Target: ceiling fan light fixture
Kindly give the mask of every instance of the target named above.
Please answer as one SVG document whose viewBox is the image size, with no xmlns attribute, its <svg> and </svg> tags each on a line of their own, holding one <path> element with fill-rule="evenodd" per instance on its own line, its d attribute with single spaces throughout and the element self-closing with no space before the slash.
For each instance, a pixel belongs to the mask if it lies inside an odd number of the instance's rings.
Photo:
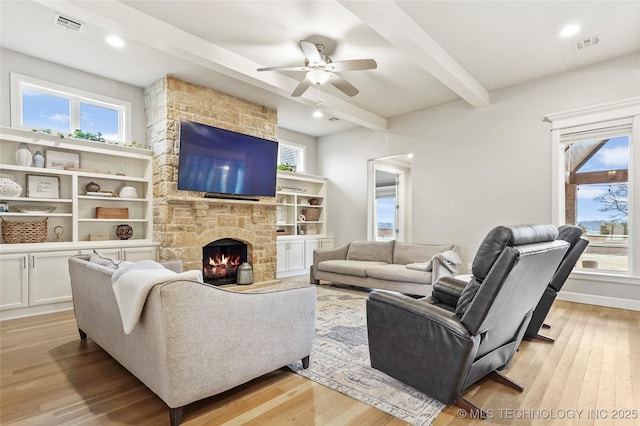
<svg viewBox="0 0 640 426">
<path fill-rule="evenodd" d="M 306 74 L 306 78 L 310 81 L 315 85 L 321 85 L 325 83 L 330 80 L 331 74 L 325 70 L 319 69 L 313 69 Z"/>
<path fill-rule="evenodd" d="M 322 118 L 324 115 L 323 111 L 320 108 L 320 106 L 322 101 L 323 100 L 319 99 L 316 105 L 316 108 L 313 113 L 313 117 L 318 118 Z"/>
</svg>

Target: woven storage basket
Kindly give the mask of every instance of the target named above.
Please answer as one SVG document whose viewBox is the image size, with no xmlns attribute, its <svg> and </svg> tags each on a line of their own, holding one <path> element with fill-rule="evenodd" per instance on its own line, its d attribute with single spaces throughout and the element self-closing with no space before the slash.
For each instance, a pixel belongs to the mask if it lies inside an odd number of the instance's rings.
<svg viewBox="0 0 640 426">
<path fill-rule="evenodd" d="M 47 237 L 47 222 L 48 218 L 38 221 L 7 221 L 2 218 L 2 235 L 4 242 L 9 244 L 22 243 L 37 243 L 44 242 Z"/>
<path fill-rule="evenodd" d="M 307 221 L 318 221 L 320 216 L 320 208 L 306 208 L 302 210 L 302 211 Z"/>
</svg>

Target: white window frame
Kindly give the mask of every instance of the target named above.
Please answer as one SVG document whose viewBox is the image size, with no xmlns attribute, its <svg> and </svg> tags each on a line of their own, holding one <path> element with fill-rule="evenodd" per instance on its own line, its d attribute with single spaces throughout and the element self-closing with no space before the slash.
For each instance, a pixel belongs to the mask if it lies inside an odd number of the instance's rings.
<svg viewBox="0 0 640 426">
<path fill-rule="evenodd" d="M 130 102 L 47 81 L 11 72 L 10 76 L 11 82 L 11 127 L 20 129 L 31 130 L 31 127 L 23 126 L 23 99 L 22 92 L 25 88 L 67 99 L 70 103 L 70 133 L 75 129 L 80 129 L 80 103 L 88 104 L 115 110 L 118 112 L 118 140 L 110 141 L 117 143 L 130 143 L 132 139 L 131 130 L 131 112 L 132 108 Z"/>
<path fill-rule="evenodd" d="M 305 173 L 307 168 L 306 165 L 306 146 L 301 144 L 283 140 L 279 140 L 278 159 L 278 164 L 282 164 L 280 156 L 281 152 L 280 150 L 282 146 L 288 147 L 289 148 L 298 151 L 298 165 L 296 168 L 296 172 Z M 301 164 L 302 168 L 299 168 Z"/>
<path fill-rule="evenodd" d="M 559 226 L 564 224 L 565 211 L 564 176 L 564 161 L 562 151 L 562 136 L 569 129 L 580 128 L 586 130 L 594 130 L 622 123 L 630 123 L 632 130 L 629 153 L 629 198 L 628 202 L 629 210 L 629 224 L 628 271 L 623 272 L 607 271 L 574 271 L 574 273 L 588 275 L 596 279 L 601 275 L 602 281 L 617 277 L 623 282 L 627 282 L 626 277 L 630 278 L 629 282 L 640 284 L 640 268 L 640 237 L 640 97 L 634 97 L 612 102 L 546 115 L 545 120 L 551 122 L 552 156 L 552 217 L 553 223 Z"/>
</svg>

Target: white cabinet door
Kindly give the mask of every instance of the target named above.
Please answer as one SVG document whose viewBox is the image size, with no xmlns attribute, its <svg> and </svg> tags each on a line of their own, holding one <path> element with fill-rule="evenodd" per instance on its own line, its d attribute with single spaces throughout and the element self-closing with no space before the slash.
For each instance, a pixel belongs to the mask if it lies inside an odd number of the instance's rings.
<svg viewBox="0 0 640 426">
<path fill-rule="evenodd" d="M 156 246 L 150 247 L 142 247 L 122 248 L 122 260 L 127 261 L 133 262 L 143 260 L 151 260 L 156 261 Z"/>
<path fill-rule="evenodd" d="M 308 268 L 313 265 L 313 251 L 321 247 L 321 240 L 308 240 L 306 241 L 305 242 L 305 267 Z"/>
<path fill-rule="evenodd" d="M 313 264 L 313 254 L 314 250 L 319 249 L 334 248 L 334 240 L 330 238 L 324 238 L 320 239 L 306 240 L 305 243 L 305 267 L 310 268 Z"/>
<path fill-rule="evenodd" d="M 295 275 L 295 273 L 290 273 L 297 271 L 304 271 L 304 241 L 282 241 L 276 243 L 277 251 L 277 276 L 282 276 Z"/>
<path fill-rule="evenodd" d="M 277 256 L 277 264 L 276 273 L 287 272 L 288 263 L 287 256 L 288 246 L 288 242 L 276 242 Z"/>
<path fill-rule="evenodd" d="M 79 251 L 56 251 L 54 252 L 44 252 L 31 255 L 29 261 L 30 265 L 29 274 L 29 305 L 31 306 L 70 301 L 71 297 L 70 277 L 68 270 L 68 258 L 77 254 Z"/>
<path fill-rule="evenodd" d="M 7 254 L 0 256 L 0 310 L 5 310 L 19 308 L 28 306 L 28 258 L 26 254 Z"/>
<path fill-rule="evenodd" d="M 304 241 L 289 241 L 290 247 L 288 251 L 288 270 L 292 271 L 297 270 L 301 270 L 305 268 L 304 257 Z"/>
</svg>

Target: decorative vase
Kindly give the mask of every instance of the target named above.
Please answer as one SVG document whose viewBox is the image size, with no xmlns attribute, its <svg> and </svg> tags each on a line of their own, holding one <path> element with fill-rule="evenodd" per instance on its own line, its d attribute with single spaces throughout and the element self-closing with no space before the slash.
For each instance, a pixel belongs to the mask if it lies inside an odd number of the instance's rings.
<svg viewBox="0 0 640 426">
<path fill-rule="evenodd" d="M 36 151 L 33 156 L 33 165 L 36 167 L 40 168 L 44 167 L 45 159 L 41 152 L 40 151 Z"/>
<path fill-rule="evenodd" d="M 16 164 L 20 166 L 26 166 L 28 167 L 32 165 L 33 159 L 33 155 L 29 149 L 28 145 L 23 142 L 19 146 L 15 154 L 16 160 Z"/>
<path fill-rule="evenodd" d="M 131 238 L 133 234 L 133 228 L 130 226 L 126 224 L 121 224 L 116 227 L 116 235 L 119 239 L 123 240 L 127 240 Z"/>
<path fill-rule="evenodd" d="M 86 191 L 89 192 L 97 192 L 101 189 L 100 185 L 92 181 L 93 182 L 89 182 L 85 187 Z"/>
<path fill-rule="evenodd" d="M 14 176 L 9 174 L 0 174 L 0 196 L 5 197 L 15 197 L 19 196 L 22 192 L 22 188 L 15 180 Z"/>
<path fill-rule="evenodd" d="M 138 198 L 137 189 L 128 183 L 120 189 L 119 193 L 119 197 L 124 198 Z"/>
</svg>

